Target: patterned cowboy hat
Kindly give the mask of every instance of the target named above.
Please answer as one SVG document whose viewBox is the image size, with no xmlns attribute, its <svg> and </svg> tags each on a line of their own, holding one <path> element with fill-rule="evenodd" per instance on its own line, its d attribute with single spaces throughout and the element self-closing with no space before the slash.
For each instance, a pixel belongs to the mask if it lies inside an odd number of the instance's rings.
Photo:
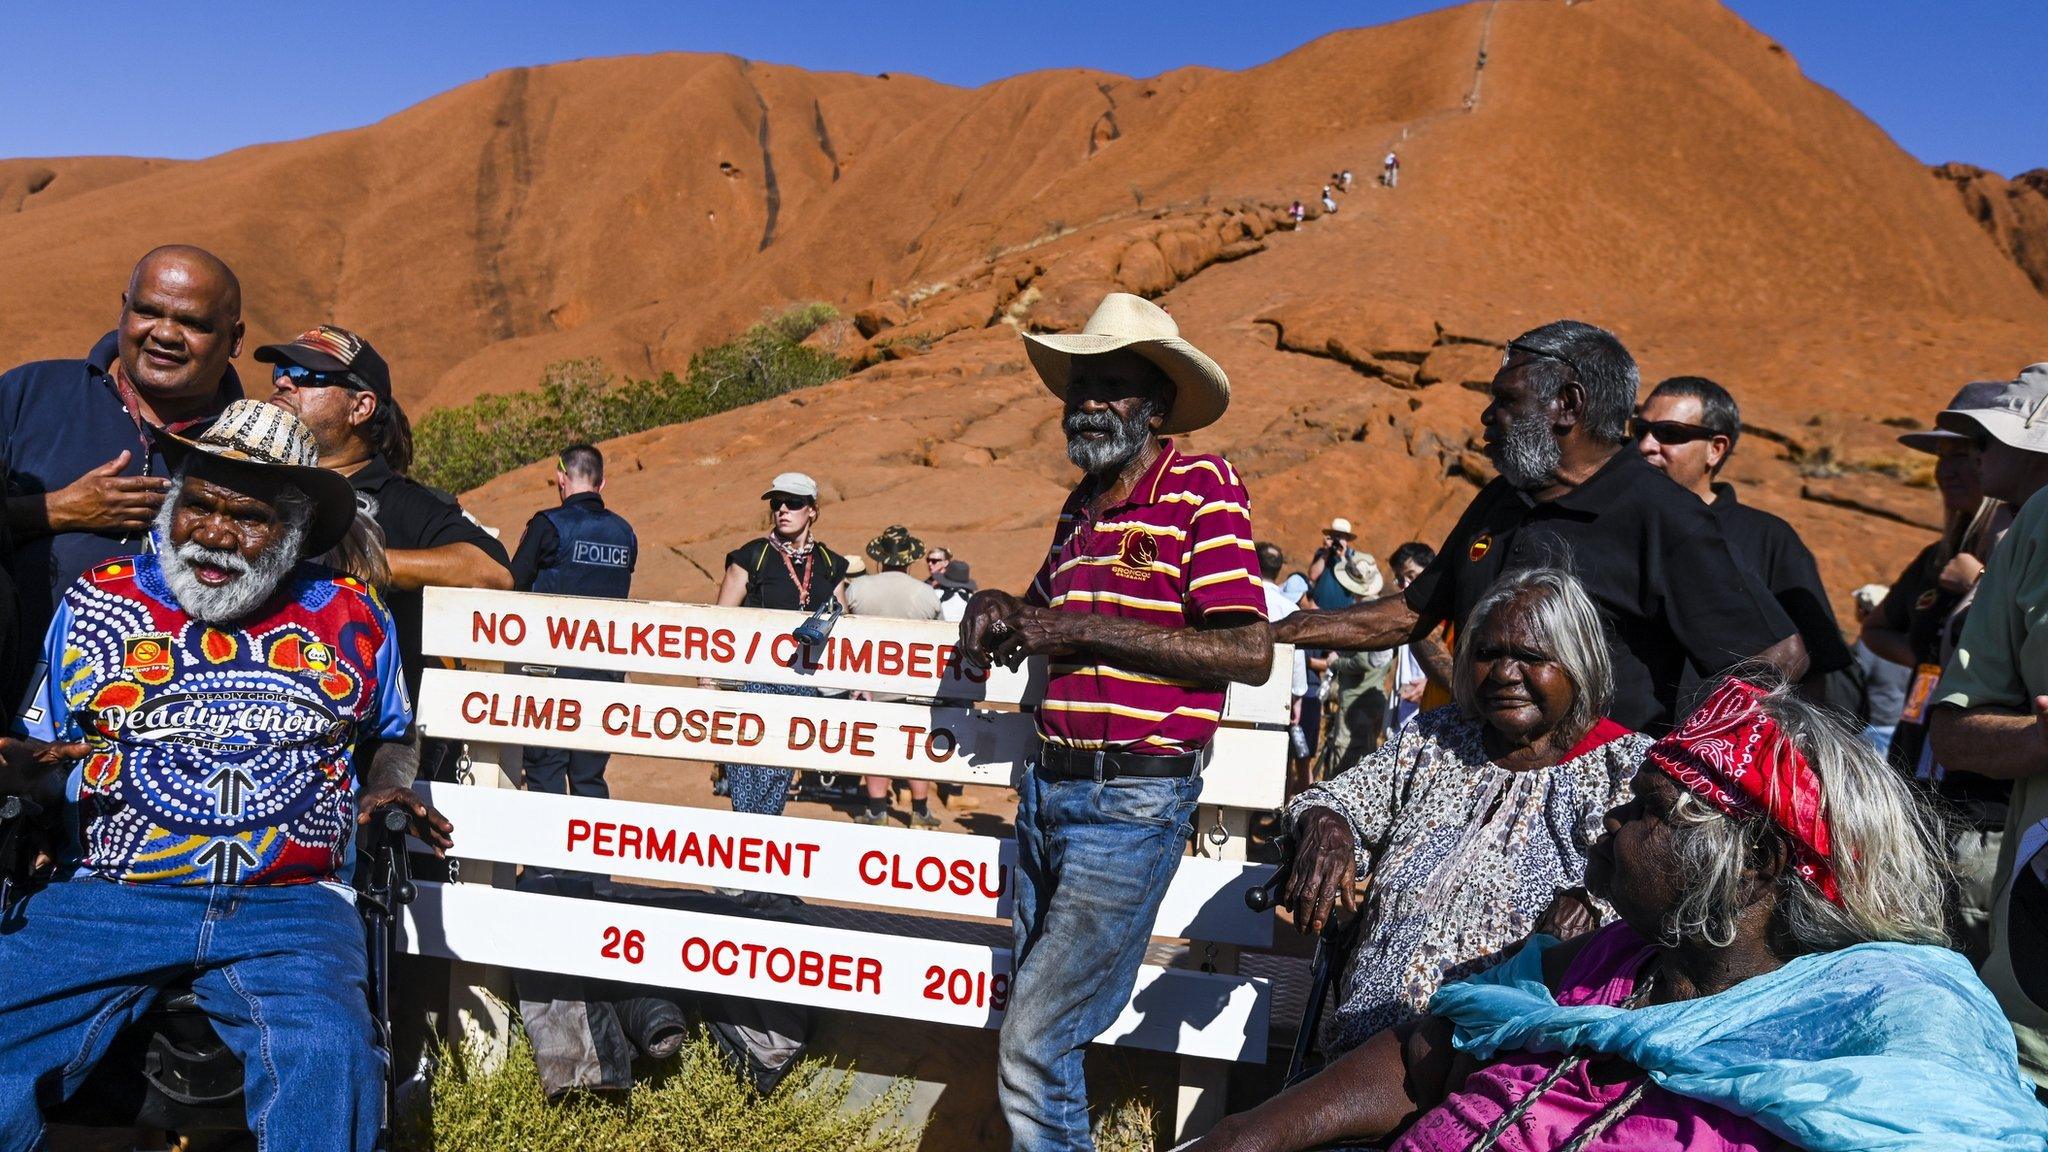
<svg viewBox="0 0 2048 1152">
<path fill-rule="evenodd" d="M 199 437 L 189 439 L 161 429 L 156 435 L 166 457 L 175 467 L 191 452 L 201 452 L 231 465 L 228 471 L 245 468 L 298 488 L 312 500 L 313 510 L 302 547 L 303 559 L 321 555 L 339 543 L 349 530 L 357 511 L 353 488 L 347 477 L 318 465 L 318 451 L 311 432 L 294 414 L 263 401 L 246 399 L 234 401 Z"/>
<path fill-rule="evenodd" d="M 892 525 L 867 545 L 865 550 L 868 557 L 883 567 L 906 567 L 925 555 L 925 545 L 900 525 Z"/>
</svg>

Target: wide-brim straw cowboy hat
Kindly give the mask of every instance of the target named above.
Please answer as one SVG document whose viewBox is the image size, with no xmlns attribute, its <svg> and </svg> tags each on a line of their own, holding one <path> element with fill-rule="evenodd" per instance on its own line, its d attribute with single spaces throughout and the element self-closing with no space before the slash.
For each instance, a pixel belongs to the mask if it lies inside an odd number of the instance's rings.
<svg viewBox="0 0 2048 1152">
<path fill-rule="evenodd" d="M 867 545 L 865 550 L 868 557 L 883 567 L 905 567 L 924 557 L 926 549 L 922 541 L 910 535 L 902 525 L 892 525 Z"/>
<path fill-rule="evenodd" d="M 1220 366 L 1181 337 L 1175 320 L 1158 305 L 1130 293 L 1113 292 L 1104 297 L 1079 334 L 1025 335 L 1028 357 L 1050 392 L 1065 401 L 1074 359 L 1129 349 L 1163 370 L 1176 389 L 1172 407 L 1161 431 L 1168 434 L 1191 432 L 1214 423 L 1224 414 L 1229 402 L 1229 380 Z"/>
<path fill-rule="evenodd" d="M 1325 531 L 1328 535 L 1345 539 L 1355 539 L 1355 533 L 1351 524 L 1346 517 L 1335 517 Z"/>
<path fill-rule="evenodd" d="M 159 429 L 158 442 L 168 460 L 174 467 L 193 452 L 203 453 L 231 466 L 228 470 L 245 469 L 302 490 L 313 504 L 302 547 L 302 559 L 325 554 L 346 536 L 358 511 L 353 488 L 346 476 L 319 466 L 317 447 L 310 430 L 292 413 L 263 401 L 244 399 L 235 401 L 198 437 L 190 439 Z"/>
<path fill-rule="evenodd" d="M 1364 597 L 1378 596 L 1384 587 L 1384 579 L 1373 556 L 1365 553 L 1355 553 L 1350 557 L 1334 566 L 1333 573 L 1338 584 L 1352 595 Z"/>
</svg>

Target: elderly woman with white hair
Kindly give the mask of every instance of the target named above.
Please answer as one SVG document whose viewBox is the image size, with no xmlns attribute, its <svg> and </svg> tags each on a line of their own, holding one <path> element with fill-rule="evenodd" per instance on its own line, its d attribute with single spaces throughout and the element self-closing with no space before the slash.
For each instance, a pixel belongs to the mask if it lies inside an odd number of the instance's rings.
<svg viewBox="0 0 2048 1152">
<path fill-rule="evenodd" d="M 1950 948 L 1942 917 L 1947 878 L 1939 822 L 1865 742 L 1795 694 L 1731 679 L 1720 684 L 1682 726 L 1650 747 L 1625 802 L 1606 814 L 1587 880 L 1618 912 L 1618 922 L 1564 943 L 1538 935 L 1493 969 L 1440 990 L 1422 1019 L 1378 1033 L 1312 1078 L 1221 1124 L 1194 1147 L 1200 1152 L 1287 1152 L 1362 1141 L 1397 1152 L 1739 1152 L 1892 1150 L 2038 1152 L 2048 1141 L 2048 1117 L 2019 1070 L 2013 1032 L 1967 960 Z"/>
<path fill-rule="evenodd" d="M 1599 918 L 1592 900 L 1568 893 L 1580 887 L 1601 815 L 1622 797 L 1649 741 L 1603 717 L 1612 696 L 1612 669 L 1597 612 L 1577 579 L 1558 569 L 1533 569 L 1504 575 L 1474 607 L 1454 650 L 1454 704 L 1418 715 L 1385 746 L 1293 801 L 1287 817 L 1299 845 L 1283 897 L 1299 930 L 1319 930 L 1338 901 L 1362 912 L 1357 941 L 1324 1036 L 1325 1048 L 1340 1051 L 1423 1012 L 1440 984 L 1488 967 L 1554 910 L 1553 921 L 1582 932 Z"/>
</svg>

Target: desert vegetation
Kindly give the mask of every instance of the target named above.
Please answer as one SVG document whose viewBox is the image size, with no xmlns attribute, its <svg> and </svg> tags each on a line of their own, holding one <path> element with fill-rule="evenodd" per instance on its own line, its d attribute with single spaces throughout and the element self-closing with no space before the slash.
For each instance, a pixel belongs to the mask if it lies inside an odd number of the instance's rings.
<svg viewBox="0 0 2048 1152">
<path fill-rule="evenodd" d="M 509 470 L 544 459 L 572 442 L 594 443 L 647 429 L 699 419 L 843 377 L 851 366 L 844 360 L 801 343 L 807 336 L 839 315 L 830 305 L 810 302 L 770 314 L 729 341 L 693 353 L 682 377 L 667 371 L 658 378 L 617 381 L 598 359 L 562 361 L 547 366 L 538 389 L 480 397 L 468 404 L 431 411 L 417 423 L 414 477 L 450 492 L 468 491 Z"/>
</svg>

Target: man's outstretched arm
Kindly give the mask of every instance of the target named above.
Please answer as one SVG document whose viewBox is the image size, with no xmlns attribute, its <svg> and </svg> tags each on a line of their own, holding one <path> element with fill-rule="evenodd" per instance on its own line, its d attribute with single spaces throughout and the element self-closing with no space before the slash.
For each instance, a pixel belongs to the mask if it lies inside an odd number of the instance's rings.
<svg viewBox="0 0 2048 1152">
<path fill-rule="evenodd" d="M 2032 698 L 2032 714 L 1987 705 L 1965 709 L 1944 705 L 1933 709 L 1930 734 L 1936 759 L 1948 770 L 1964 771 L 1994 779 L 2022 779 L 2048 773 L 2048 695 Z"/>
<path fill-rule="evenodd" d="M 1435 626 L 1435 621 L 1423 619 L 1399 593 L 1342 609 L 1299 612 L 1272 626 L 1273 641 L 1302 647 L 1344 650 L 1382 650 L 1422 639 Z"/>
<path fill-rule="evenodd" d="M 1085 655 L 1140 673 L 1217 685 L 1229 682 L 1263 683 L 1271 673 L 1273 643 L 1269 626 L 1251 614 L 1229 613 L 1191 628 L 1173 629 L 1111 616 L 1065 612 L 1032 606 L 1007 593 L 991 590 L 975 594 L 962 621 L 960 647 L 980 662 L 1012 665 L 1030 655 Z"/>
</svg>

